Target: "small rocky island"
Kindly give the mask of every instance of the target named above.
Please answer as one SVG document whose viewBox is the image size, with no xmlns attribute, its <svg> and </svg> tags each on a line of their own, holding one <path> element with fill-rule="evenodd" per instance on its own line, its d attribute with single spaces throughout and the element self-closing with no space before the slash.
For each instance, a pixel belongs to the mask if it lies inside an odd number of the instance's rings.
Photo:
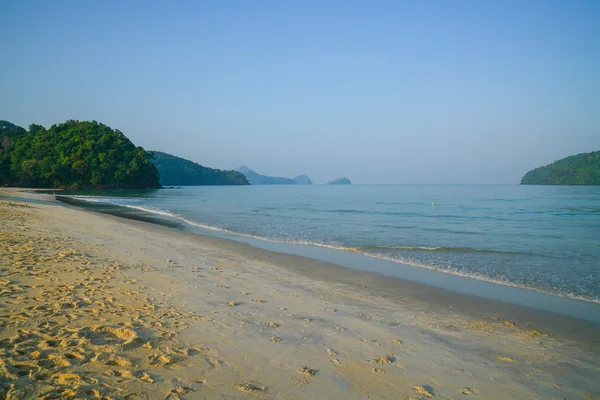
<svg viewBox="0 0 600 400">
<path fill-rule="evenodd" d="M 339 178 L 337 179 L 336 179 L 327 183 L 327 185 L 351 185 L 351 181 L 347 178 Z"/>
<path fill-rule="evenodd" d="M 299 175 L 293 179 L 296 183 L 298 185 L 312 185 L 313 183 L 311 179 L 306 175 Z"/>
</svg>

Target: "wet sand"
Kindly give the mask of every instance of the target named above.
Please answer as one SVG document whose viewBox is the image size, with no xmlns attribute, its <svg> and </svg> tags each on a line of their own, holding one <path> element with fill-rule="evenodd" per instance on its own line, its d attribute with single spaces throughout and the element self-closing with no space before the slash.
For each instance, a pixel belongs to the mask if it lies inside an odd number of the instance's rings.
<svg viewBox="0 0 600 400">
<path fill-rule="evenodd" d="M 234 398 L 325 398 L 332 399 L 399 398 L 551 398 L 587 399 L 600 397 L 599 325 L 550 313 L 477 298 L 290 255 L 274 253 L 227 240 L 190 234 L 166 227 L 94 213 L 52 202 L 51 196 L 2 190 L 13 202 L 0 201 L 0 393 L 0 398 L 149 398 L 153 399 Z"/>
</svg>

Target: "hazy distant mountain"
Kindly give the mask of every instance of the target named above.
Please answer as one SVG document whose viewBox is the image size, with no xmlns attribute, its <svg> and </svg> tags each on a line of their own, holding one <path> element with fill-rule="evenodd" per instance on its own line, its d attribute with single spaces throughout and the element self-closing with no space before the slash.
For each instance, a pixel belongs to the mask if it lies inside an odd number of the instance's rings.
<svg viewBox="0 0 600 400">
<path fill-rule="evenodd" d="M 336 179 L 326 184 L 330 185 L 350 185 L 351 183 L 351 181 L 347 178 L 340 178 Z"/>
<path fill-rule="evenodd" d="M 194 162 L 162 152 L 156 151 L 152 151 L 152 160 L 158 171 L 160 176 L 161 185 L 169 186 L 180 185 L 184 186 L 207 185 L 247 185 L 248 182 L 244 175 L 236 171 L 228 170 L 221 170 L 205 167 Z"/>
<path fill-rule="evenodd" d="M 300 175 L 292 179 L 299 185 L 312 185 L 313 183 L 311 179 L 306 175 Z"/>
<path fill-rule="evenodd" d="M 526 173 L 522 179 L 520 184 L 539 185 L 600 185 L 600 151 L 596 151 L 589 153 L 584 153 L 564 158 L 545 166 L 536 168 Z"/>
<path fill-rule="evenodd" d="M 236 171 L 241 173 L 247 178 L 248 182 L 252 185 L 261 185 L 284 184 L 297 184 L 297 182 L 293 179 L 281 177 L 274 177 L 262 175 L 245 166 L 242 166 L 236 169 Z M 307 177 L 306 177 L 309 181 L 311 180 Z"/>
</svg>

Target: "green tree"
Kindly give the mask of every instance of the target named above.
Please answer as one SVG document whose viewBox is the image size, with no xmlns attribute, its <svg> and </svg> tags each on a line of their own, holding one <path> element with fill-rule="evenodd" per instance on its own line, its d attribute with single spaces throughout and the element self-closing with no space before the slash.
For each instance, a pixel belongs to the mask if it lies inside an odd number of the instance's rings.
<svg viewBox="0 0 600 400">
<path fill-rule="evenodd" d="M 136 147 L 123 133 L 95 121 L 85 122 L 70 120 L 62 124 L 54 125 L 47 129 L 40 125 L 31 124 L 28 131 L 4 121 L 0 121 L 0 133 L 9 139 L 1 141 L 0 156 L 0 183 L 4 185 L 14 185 L 32 187 L 99 188 L 155 188 L 160 187 L 158 172 L 151 161 L 151 155 L 140 147 Z"/>
<path fill-rule="evenodd" d="M 600 185 L 600 151 L 590 152 L 567 157 L 545 166 L 536 168 L 526 173 L 522 179 L 521 184 L 560 185 Z"/>
<path fill-rule="evenodd" d="M 185 159 L 161 152 L 155 151 L 152 152 L 153 157 L 152 161 L 157 168 L 163 185 L 247 185 L 248 181 L 244 175 L 236 171 L 227 170 L 225 171 L 206 167 Z"/>
</svg>

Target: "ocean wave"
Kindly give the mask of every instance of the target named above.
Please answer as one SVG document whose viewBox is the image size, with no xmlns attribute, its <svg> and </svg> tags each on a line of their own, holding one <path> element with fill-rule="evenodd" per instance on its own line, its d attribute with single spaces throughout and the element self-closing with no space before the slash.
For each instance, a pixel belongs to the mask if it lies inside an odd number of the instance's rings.
<svg viewBox="0 0 600 400">
<path fill-rule="evenodd" d="M 459 271 L 418 262 L 406 259 L 371 253 L 362 253 L 368 256 L 407 265 L 435 271 L 466 278 L 512 287 L 553 295 L 574 300 L 583 301 L 598 304 L 600 304 L 600 298 L 593 297 L 567 292 L 541 289 L 536 287 L 513 282 L 506 279 L 494 278 L 484 275 L 471 272 Z"/>
<path fill-rule="evenodd" d="M 72 196 L 63 196 L 66 197 L 70 197 L 76 199 L 82 199 L 85 201 L 94 203 L 98 203 L 113 204 L 113 203 L 112 199 L 95 196 L 74 195 Z"/>
<path fill-rule="evenodd" d="M 120 206 L 126 206 L 132 202 L 139 202 L 139 199 L 123 198 L 118 198 L 104 197 L 84 195 L 72 195 L 68 196 L 62 196 L 65 197 L 69 197 L 77 200 L 89 202 L 93 203 Z"/>
<path fill-rule="evenodd" d="M 341 251 L 358 253 L 368 257 L 382 259 L 396 263 L 440 272 L 451 275 L 512 287 L 554 295 L 565 298 L 593 303 L 600 304 L 600 298 L 597 298 L 581 295 L 556 291 L 545 290 L 531 286 L 520 284 L 504 279 L 493 278 L 488 276 L 470 272 L 459 271 L 418 262 L 395 256 L 390 256 L 369 251 L 369 249 L 381 249 L 390 248 L 398 250 L 442 251 L 465 252 L 495 253 L 504 254 L 524 254 L 516 252 L 503 252 L 491 250 L 464 248 L 457 248 L 438 246 L 374 246 L 352 247 L 336 244 L 330 244 L 301 240 L 288 240 L 271 238 L 257 235 L 242 233 L 227 229 L 199 223 L 185 218 L 172 213 L 153 209 L 135 206 L 129 206 L 129 207 L 172 217 L 176 218 L 191 225 L 214 231 L 218 231 L 237 236 L 247 237 L 258 240 L 276 243 L 284 243 L 311 246 Z"/>
<path fill-rule="evenodd" d="M 351 247 L 333 243 L 332 244 L 300 240 L 289 240 L 272 238 L 239 232 L 224 228 L 200 223 L 186 218 L 176 213 L 159 209 L 129 204 L 120 204 L 108 198 L 93 199 L 89 196 L 76 196 L 91 202 L 101 202 L 133 209 L 179 220 L 193 226 L 208 230 L 221 232 L 231 235 L 245 237 L 268 242 L 304 245 L 356 253 L 369 257 L 439 272 L 447 274 L 491 283 L 549 294 L 574 300 L 600 304 L 600 298 L 559 291 L 546 290 L 501 279 L 475 273 L 455 270 L 406 259 L 396 255 L 392 256 L 375 252 L 379 250 L 397 250 L 436 252 L 447 252 L 513 254 L 527 254 L 515 252 L 506 252 L 482 249 L 474 249 L 465 247 L 423 246 L 373 246 Z"/>
<path fill-rule="evenodd" d="M 414 251 L 443 252 L 466 253 L 500 254 L 526 255 L 530 255 L 529 253 L 515 252 L 494 250 L 490 249 L 478 249 L 466 247 L 455 247 L 437 246 L 433 247 L 423 246 L 364 246 L 360 248 L 367 251 L 373 249 L 379 250 Z"/>
</svg>

